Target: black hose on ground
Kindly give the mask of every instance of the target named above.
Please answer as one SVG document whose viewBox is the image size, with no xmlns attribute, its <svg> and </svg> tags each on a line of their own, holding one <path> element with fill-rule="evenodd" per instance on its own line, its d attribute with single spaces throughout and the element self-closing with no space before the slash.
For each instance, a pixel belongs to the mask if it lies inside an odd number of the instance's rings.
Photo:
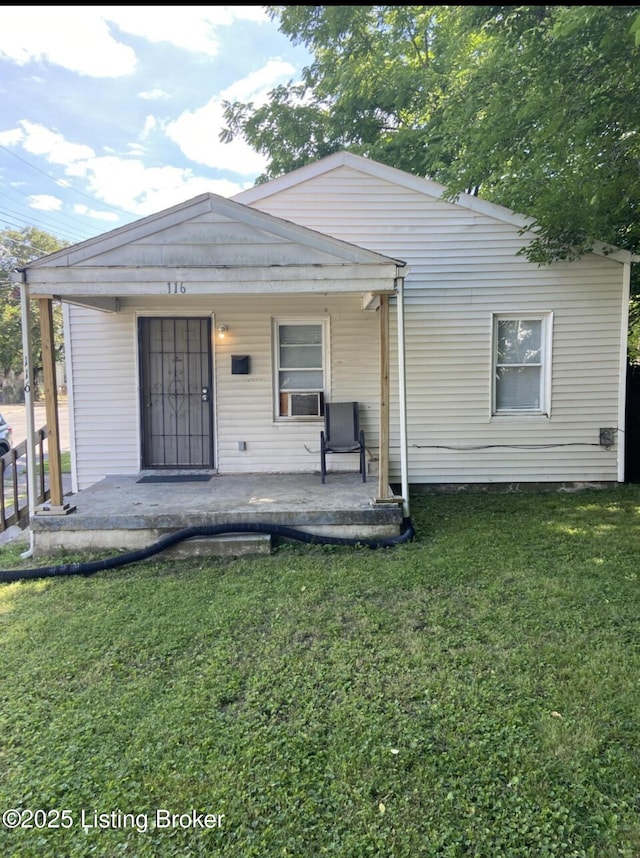
<svg viewBox="0 0 640 858">
<path fill-rule="evenodd" d="M 416 536 L 411 520 L 408 518 L 403 520 L 403 531 L 397 536 L 374 539 L 370 539 L 324 536 L 309 533 L 285 526 L 262 523 L 235 523 L 220 525 L 206 525 L 189 527 L 164 536 L 156 542 L 144 548 L 131 551 L 114 557 L 93 561 L 19 570 L 0 570 L 0 582 L 8 583 L 21 580 L 76 575 L 90 575 L 100 571 L 110 570 L 147 559 L 183 541 L 195 538 L 211 537 L 231 533 L 263 533 L 289 540 L 318 544 L 349 546 L 361 546 L 373 549 L 389 547 L 412 540 Z"/>
</svg>

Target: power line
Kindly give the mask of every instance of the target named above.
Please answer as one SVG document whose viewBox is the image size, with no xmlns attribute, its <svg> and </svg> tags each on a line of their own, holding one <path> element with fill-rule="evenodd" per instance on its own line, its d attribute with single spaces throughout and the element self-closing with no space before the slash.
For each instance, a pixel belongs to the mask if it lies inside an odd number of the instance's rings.
<svg viewBox="0 0 640 858">
<path fill-rule="evenodd" d="M 10 150 L 7 147 L 0 145 L 0 148 L 32 169 L 44 176 L 59 187 L 83 197 L 93 202 L 110 209 L 116 213 L 131 216 L 135 215 L 131 212 L 127 211 L 111 205 L 74 188 L 70 185 L 60 180 L 56 179 L 48 173 Z"/>
<path fill-rule="evenodd" d="M 46 220 L 37 214 L 34 216 L 22 214 L 18 212 L 0 207 L 0 215 L 7 225 L 12 228 L 22 229 L 36 226 L 35 227 L 56 235 L 62 239 L 70 241 L 74 243 L 85 240 L 85 237 L 78 237 L 78 233 L 57 225 L 50 225 Z"/>
<path fill-rule="evenodd" d="M 3 217 L 4 228 L 19 231 L 32 228 L 39 229 L 66 243 L 77 243 L 77 241 L 73 239 L 68 239 L 56 231 L 46 228 L 45 225 L 35 223 L 32 221 L 27 221 L 23 219 L 19 220 L 8 220 Z"/>
<path fill-rule="evenodd" d="M 22 241 L 15 240 L 5 234 L 0 234 L 0 248 L 5 247 L 11 252 L 18 256 L 25 247 L 25 243 Z M 27 247 L 42 256 L 46 256 L 55 251 L 50 248 L 43 247 L 29 240 Z M 64 242 L 59 242 L 64 246 Z"/>
<path fill-rule="evenodd" d="M 11 194 L 21 208 L 26 209 L 26 215 L 12 212 L 20 217 L 26 216 L 32 219 L 37 217 L 40 221 L 57 224 L 57 229 L 69 231 L 72 228 L 74 240 L 83 240 L 92 236 L 82 219 L 76 219 L 58 210 L 50 210 L 48 211 L 37 209 L 25 204 L 23 195 L 22 195 L 6 181 L 0 177 L 0 182 L 6 189 L 3 194 L 7 193 Z"/>
</svg>

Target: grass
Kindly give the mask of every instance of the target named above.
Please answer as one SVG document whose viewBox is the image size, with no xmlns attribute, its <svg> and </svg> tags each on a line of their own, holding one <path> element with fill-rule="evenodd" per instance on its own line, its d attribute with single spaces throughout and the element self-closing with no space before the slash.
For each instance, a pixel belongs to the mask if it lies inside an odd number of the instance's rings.
<svg viewBox="0 0 640 858">
<path fill-rule="evenodd" d="M 60 459 L 61 473 L 66 474 L 71 474 L 71 455 L 69 451 L 64 451 L 60 453 Z M 47 458 L 44 463 L 44 467 L 45 473 L 49 473 L 49 462 Z"/>
<path fill-rule="evenodd" d="M 640 543 L 640 485 L 575 494 L 423 496 L 412 501 L 417 541 L 383 550 L 283 545 L 270 557 L 184 562 L 159 558 L 91 576 L 0 584 L 1 695 L 0 807 L 45 811 L 39 822 L 63 822 L 70 827 L 0 830 L 0 853 L 9 856 L 251 856 L 435 858 L 639 857 L 640 853 L 640 608 L 638 562 Z M 33 565 L 11 547 L 0 554 L 2 569 Z M 205 830 L 190 812 L 220 814 L 220 826 Z M 168 821 L 157 809 L 184 816 Z"/>
</svg>

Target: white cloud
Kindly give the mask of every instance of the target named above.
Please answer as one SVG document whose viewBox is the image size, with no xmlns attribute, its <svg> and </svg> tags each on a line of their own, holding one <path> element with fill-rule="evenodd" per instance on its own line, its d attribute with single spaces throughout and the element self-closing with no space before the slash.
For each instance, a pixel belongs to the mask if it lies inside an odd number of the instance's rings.
<svg viewBox="0 0 640 858">
<path fill-rule="evenodd" d="M 0 133 L 0 144 L 7 147 L 19 144 L 24 139 L 24 131 L 20 128 L 15 128 Z"/>
<path fill-rule="evenodd" d="M 144 100 L 166 100 L 171 98 L 171 95 L 163 90 L 156 87 L 155 89 L 148 91 L 138 93 L 138 97 Z"/>
<path fill-rule="evenodd" d="M 197 163 L 221 170 L 228 170 L 245 176 L 254 175 L 263 170 L 267 162 L 264 156 L 256 152 L 240 139 L 230 144 L 222 143 L 218 137 L 223 125 L 223 108 L 220 99 L 214 98 L 207 105 L 194 111 L 185 112 L 174 122 L 169 123 L 166 128 L 167 136 L 178 145 L 185 157 Z"/>
<path fill-rule="evenodd" d="M 59 133 L 50 130 L 41 125 L 22 120 L 20 124 L 23 130 L 22 138 L 16 142 L 20 142 L 27 153 L 35 155 L 44 155 L 50 163 L 66 166 L 82 159 L 86 159 L 95 156 L 94 150 L 87 145 L 70 143 Z"/>
<path fill-rule="evenodd" d="M 76 180 L 80 179 L 85 182 L 89 194 L 109 205 L 131 214 L 142 215 L 150 214 L 205 192 L 212 192 L 229 198 L 252 184 L 196 176 L 190 169 L 168 166 L 147 168 L 138 157 L 123 158 L 116 155 L 97 156 L 90 147 L 67 142 L 60 134 L 35 124 L 23 121 L 19 133 L 5 132 L 5 137 L 11 136 L 12 145 L 21 144 L 25 151 L 45 157 L 50 162 L 63 167 L 67 178 L 58 180 L 59 185 L 77 186 Z M 119 219 L 106 214 L 101 215 L 92 210 L 91 217 L 114 220 Z"/>
<path fill-rule="evenodd" d="M 47 62 L 87 76 L 98 77 L 118 77 L 131 73 L 137 64 L 133 49 L 114 40 L 107 23 L 98 11 L 99 7 L 32 6 L 18 7 L 4 7 L 0 15 L 0 55 L 21 65 L 34 61 Z"/>
<path fill-rule="evenodd" d="M 266 102 L 269 91 L 289 77 L 295 70 L 290 64 L 279 60 L 270 60 L 262 69 L 236 82 L 213 98 L 205 105 L 193 111 L 186 111 L 174 121 L 166 124 L 166 135 L 177 144 L 185 156 L 194 162 L 218 169 L 231 171 L 246 176 L 254 176 L 265 169 L 268 160 L 239 139 L 229 144 L 220 141 L 219 134 L 224 126 L 223 101 L 252 101 L 255 106 Z"/>
<path fill-rule="evenodd" d="M 119 222 L 120 216 L 113 212 L 99 211 L 95 209 L 91 209 L 87 206 L 82 204 L 77 204 L 73 206 L 74 214 L 90 217 L 94 219 L 101 220 L 113 223 Z"/>
<path fill-rule="evenodd" d="M 142 131 L 139 138 L 143 140 L 149 137 L 154 130 L 158 127 L 158 122 L 154 116 L 148 115 L 145 120 L 145 123 Z"/>
<path fill-rule="evenodd" d="M 115 78 L 133 73 L 137 62 L 133 48 L 125 44 L 115 30 L 156 43 L 167 42 L 188 51 L 215 57 L 219 49 L 218 30 L 240 20 L 267 22 L 268 18 L 261 6 L 202 6 L 155 6 L 151 8 L 143 6 L 9 6 L 0 11 L 0 56 L 22 65 L 35 61 L 51 63 L 82 75 L 101 78 Z"/>
<path fill-rule="evenodd" d="M 210 192 L 229 197 L 239 192 L 243 185 L 225 180 L 198 177 L 189 170 L 169 166 L 159 167 L 147 167 L 138 159 L 125 160 L 112 156 L 108 156 L 77 163 L 68 168 L 68 175 L 86 180 L 91 194 L 111 205 L 131 213 L 142 215 L 150 214 L 179 203 L 205 192 Z"/>
<path fill-rule="evenodd" d="M 291 64 L 279 59 L 270 59 L 262 68 L 242 79 L 235 82 L 221 93 L 221 97 L 226 100 L 252 101 L 257 106 L 266 102 L 269 91 L 277 85 L 289 80 L 296 70 Z"/>
<path fill-rule="evenodd" d="M 50 195 L 42 194 L 32 195 L 27 197 L 27 203 L 31 208 L 42 211 L 60 211 L 63 204 L 59 198 Z"/>
<path fill-rule="evenodd" d="M 240 138 L 227 145 L 218 140 L 224 123 L 222 102 L 237 100 L 263 104 L 269 91 L 295 74 L 293 65 L 273 58 L 259 70 L 218 91 L 222 84 L 206 76 L 205 94 L 199 98 L 195 79 L 190 98 L 195 107 L 180 114 L 171 113 L 172 93 L 155 85 L 163 80 L 163 75 L 150 76 L 148 67 L 140 70 L 146 83 L 136 85 L 135 95 L 120 83 L 123 97 L 139 108 L 133 129 L 118 126 L 119 136 L 81 136 L 74 133 L 72 124 L 58 130 L 57 123 L 73 121 L 63 113 L 26 114 L 31 103 L 24 101 L 26 118 L 14 115 L 0 132 L 0 145 L 10 148 L 60 186 L 95 199 L 95 203 L 75 208 L 78 215 L 115 223 L 123 217 L 105 210 L 111 207 L 136 216 L 144 216 L 208 191 L 230 198 L 253 184 L 255 175 L 265 170 L 267 159 L 250 148 Z M 263 7 L 217 6 L 187 7 L 100 6 L 16 7 L 0 8 L 0 58 L 21 66 L 31 61 L 43 63 L 42 69 L 28 69 L 31 82 L 36 71 L 44 84 L 57 81 L 51 66 L 57 65 L 82 75 L 112 77 L 127 75 L 135 69 L 136 59 L 133 47 L 145 39 L 147 43 L 168 43 L 195 54 L 196 68 L 209 69 L 208 59 L 217 55 L 222 39 L 239 40 L 237 22 L 270 23 Z M 73 193 L 59 193 L 62 209 L 53 202 L 57 197 L 34 193 L 29 204 L 45 210 L 63 210 L 73 202 Z M 152 67 L 160 51 L 146 51 L 145 60 Z M 222 170 L 238 181 L 217 178 Z M 78 94 L 82 93 L 83 81 L 76 81 Z M 31 177 L 30 190 L 40 190 Z M 95 104 L 96 118 L 100 112 L 100 104 Z M 170 142 L 182 151 L 172 152 Z M 73 140 L 87 140 L 90 146 Z"/>
<path fill-rule="evenodd" d="M 126 33 L 139 36 L 153 43 L 167 42 L 191 52 L 197 52 L 212 56 L 218 55 L 219 41 L 216 31 L 223 27 L 227 27 L 240 20 L 260 22 L 267 22 L 268 18 L 262 7 L 258 6 L 163 6 L 154 6 L 152 12 L 144 6 L 92 7 L 99 13 Z"/>
</svg>

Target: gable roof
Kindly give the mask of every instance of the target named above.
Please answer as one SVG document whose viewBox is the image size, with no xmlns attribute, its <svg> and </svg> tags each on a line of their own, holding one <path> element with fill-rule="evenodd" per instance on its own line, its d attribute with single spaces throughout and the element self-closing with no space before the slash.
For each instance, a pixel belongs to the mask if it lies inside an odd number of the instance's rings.
<svg viewBox="0 0 640 858">
<path fill-rule="evenodd" d="M 120 249 L 140 242 L 166 230 L 166 240 L 170 239 L 172 230 L 185 223 L 192 222 L 209 214 L 215 215 L 218 221 L 235 224 L 245 228 L 240 233 L 236 230 L 234 241 L 247 246 L 260 233 L 266 242 L 298 245 L 317 257 L 310 261 L 333 263 L 380 264 L 386 265 L 392 263 L 402 267 L 405 263 L 277 217 L 212 193 L 205 193 L 182 203 L 48 255 L 28 264 L 23 270 L 45 267 L 68 267 L 109 260 L 115 266 L 114 253 Z M 206 240 L 212 245 L 222 245 L 229 238 L 223 230 L 222 240 L 218 242 L 213 222 Z"/>
<path fill-rule="evenodd" d="M 241 192 L 233 197 L 234 200 L 250 205 L 282 191 L 342 167 L 347 167 L 371 176 L 417 192 L 435 199 L 444 199 L 447 192 L 446 186 L 347 151 L 340 151 L 306 165 L 277 178 Z M 455 201 L 447 200 L 450 204 L 484 215 L 522 230 L 530 231 L 531 237 L 535 237 L 533 218 L 524 216 L 504 207 L 469 194 L 460 194 Z M 624 263 L 640 260 L 640 256 L 635 256 L 628 251 L 619 249 L 601 242 L 595 242 L 593 252 Z"/>
<path fill-rule="evenodd" d="M 295 293 L 328 292 L 395 293 L 397 278 L 407 273 L 404 262 L 291 222 L 209 192 L 173 207 L 41 258 L 20 269 L 13 279 L 29 285 L 33 297 L 56 295 L 64 300 L 79 298 L 112 302 L 123 297 L 165 294 L 173 281 L 192 294 Z"/>
</svg>

